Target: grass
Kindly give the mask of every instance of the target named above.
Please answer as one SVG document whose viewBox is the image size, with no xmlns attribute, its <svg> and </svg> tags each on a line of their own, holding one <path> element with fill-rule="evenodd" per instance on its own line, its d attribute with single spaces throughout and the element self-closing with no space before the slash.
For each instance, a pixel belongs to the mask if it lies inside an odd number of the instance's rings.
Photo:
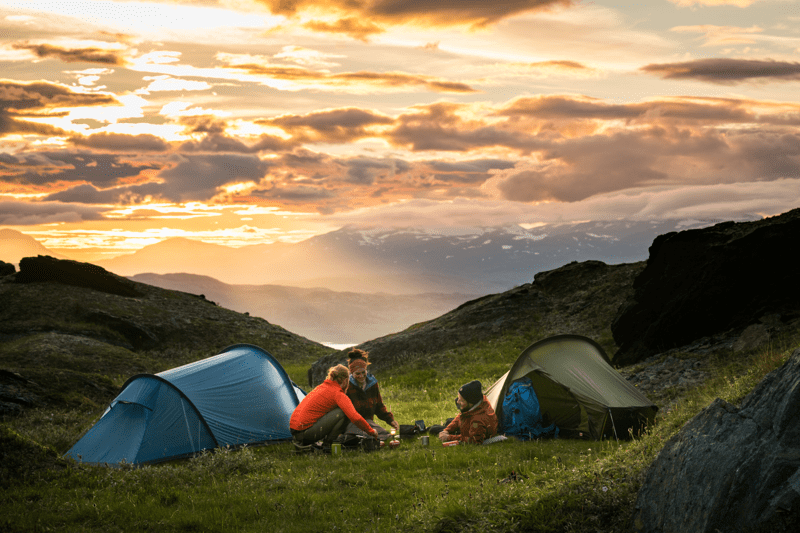
<svg viewBox="0 0 800 533">
<path fill-rule="evenodd" d="M 342 456 L 294 454 L 289 444 L 208 451 L 192 459 L 151 466 L 110 468 L 77 464 L 59 458 L 100 413 L 97 409 L 34 410 L 1 425 L 0 531 L 29 531 L 304 532 L 344 530 L 355 531 L 579 531 L 627 531 L 633 504 L 645 470 L 665 443 L 692 417 L 718 397 L 736 404 L 770 371 L 784 362 L 798 342 L 794 339 L 734 362 L 720 359 L 714 377 L 673 404 L 644 436 L 634 441 L 591 441 L 563 439 L 443 448 L 433 436 L 427 449 L 416 439 L 404 440 L 399 448 L 369 453 L 346 451 Z M 393 376 L 379 376 L 385 401 L 402 424 L 423 418 L 429 426 L 455 414 L 453 400 L 457 386 L 477 376 L 488 387 L 508 366 L 509 345 L 485 342 L 428 360 Z M 307 366 L 286 368 L 295 382 L 302 383 Z M 439 364 L 454 357 L 460 364 Z"/>
</svg>

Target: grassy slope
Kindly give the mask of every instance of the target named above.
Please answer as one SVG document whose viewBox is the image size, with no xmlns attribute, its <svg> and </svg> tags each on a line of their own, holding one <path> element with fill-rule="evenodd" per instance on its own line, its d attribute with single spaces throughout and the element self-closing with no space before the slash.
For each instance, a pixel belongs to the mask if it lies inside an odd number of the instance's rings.
<svg viewBox="0 0 800 533">
<path fill-rule="evenodd" d="M 630 512 L 644 470 L 670 436 L 717 396 L 736 404 L 764 375 L 784 361 L 800 341 L 796 337 L 740 359 L 719 358 L 716 377 L 677 403 L 643 439 L 626 443 L 564 440 L 502 443 L 487 447 L 442 448 L 434 438 L 429 449 L 414 441 L 405 441 L 399 449 L 367 454 L 347 451 L 342 457 L 293 455 L 289 444 L 203 454 L 197 459 L 149 467 L 113 469 L 72 464 L 58 458 L 80 436 L 87 414 L 80 410 L 38 409 L 0 425 L 0 529 L 12 531 L 55 530 L 84 531 L 329 531 L 334 528 L 351 530 L 484 531 L 536 530 L 541 531 L 626 531 Z M 382 381 L 384 399 L 403 424 L 422 418 L 430 425 L 454 414 L 453 397 L 458 385 L 477 376 L 487 384 L 496 380 L 528 340 L 509 337 L 438 353 Z M 304 365 L 297 363 L 293 373 L 299 374 Z M 443 364 L 454 359 L 461 365 Z"/>
</svg>

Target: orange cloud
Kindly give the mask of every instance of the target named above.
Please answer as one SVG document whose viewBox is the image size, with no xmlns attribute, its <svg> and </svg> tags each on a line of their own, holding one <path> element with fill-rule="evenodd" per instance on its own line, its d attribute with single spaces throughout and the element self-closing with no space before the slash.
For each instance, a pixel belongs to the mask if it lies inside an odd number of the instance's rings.
<svg viewBox="0 0 800 533">
<path fill-rule="evenodd" d="M 450 27 L 461 26 L 480 27 L 496 23 L 506 18 L 528 12 L 545 10 L 557 6 L 568 6 L 574 4 L 576 0 L 508 0 L 501 2 L 482 2 L 471 0 L 438 0 L 434 2 L 427 0 L 331 0 L 324 2 L 317 0 L 259 0 L 274 13 L 290 17 L 294 17 L 304 13 L 310 16 L 336 16 L 344 20 L 351 21 L 342 26 L 337 24 L 313 23 L 309 26 L 320 31 L 331 31 L 335 33 L 346 33 L 357 38 L 362 38 L 377 32 L 380 28 L 378 24 L 386 25 L 413 24 L 435 27 Z M 348 24 L 353 25 L 358 31 L 351 33 L 346 31 Z M 371 21 L 366 23 L 357 21 Z"/>
<path fill-rule="evenodd" d="M 322 21 L 312 21 L 304 24 L 303 27 L 319 33 L 326 33 L 346 35 L 359 40 L 367 41 L 369 37 L 384 32 L 383 28 L 371 22 L 366 22 L 361 19 L 354 17 L 346 17 L 337 20 L 331 23 Z"/>
<path fill-rule="evenodd" d="M 478 91 L 463 83 L 446 81 L 429 76 L 409 74 L 401 72 L 372 72 L 366 71 L 335 73 L 316 71 L 300 67 L 277 65 L 264 65 L 253 63 L 245 64 L 227 64 L 226 68 L 242 70 L 252 75 L 261 76 L 280 81 L 292 82 L 303 88 L 315 87 L 370 90 L 383 89 L 402 90 L 417 89 L 421 87 L 434 92 L 447 93 L 474 93 Z"/>
</svg>

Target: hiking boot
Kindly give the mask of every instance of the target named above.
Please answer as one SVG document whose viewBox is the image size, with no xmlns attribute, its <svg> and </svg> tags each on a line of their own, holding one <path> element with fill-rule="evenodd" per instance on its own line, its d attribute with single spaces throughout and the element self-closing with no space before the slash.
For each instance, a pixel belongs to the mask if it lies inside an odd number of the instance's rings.
<svg viewBox="0 0 800 533">
<path fill-rule="evenodd" d="M 310 444 L 304 445 L 300 442 L 293 439 L 292 443 L 294 447 L 294 451 L 297 453 L 306 453 L 315 451 L 316 447 L 316 443 L 312 443 Z"/>
</svg>

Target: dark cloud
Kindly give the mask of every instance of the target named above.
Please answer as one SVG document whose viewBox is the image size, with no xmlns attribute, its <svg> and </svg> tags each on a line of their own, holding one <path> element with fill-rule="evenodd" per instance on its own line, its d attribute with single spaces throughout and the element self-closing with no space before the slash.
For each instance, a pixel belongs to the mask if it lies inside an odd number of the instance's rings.
<svg viewBox="0 0 800 533">
<path fill-rule="evenodd" d="M 463 119 L 456 113 L 460 108 L 458 104 L 440 103 L 416 108 L 415 112 L 401 115 L 397 120 L 397 125 L 384 136 L 396 146 L 404 146 L 416 151 L 432 150 L 466 152 L 474 149 L 500 146 L 512 148 L 527 152 L 542 144 L 537 138 L 522 132 L 485 124 L 479 121 L 468 121 Z"/>
<path fill-rule="evenodd" d="M 96 93 L 88 94 L 76 93 L 67 87 L 46 82 L 26 83 L 4 80 L 0 80 L 0 137 L 15 133 L 47 135 L 64 133 L 61 129 L 50 126 L 23 120 L 27 116 L 33 116 L 37 115 L 50 116 L 62 115 L 62 113 L 55 114 L 51 110 L 57 107 L 104 105 L 118 104 L 117 100 L 110 96 Z"/>
<path fill-rule="evenodd" d="M 238 153 L 245 154 L 252 154 L 264 151 L 270 151 L 277 152 L 291 149 L 299 144 L 296 142 L 288 141 L 276 136 L 262 135 L 257 142 L 249 145 L 235 138 L 219 134 L 210 134 L 197 141 L 188 141 L 182 144 L 180 148 L 182 152 Z"/>
<path fill-rule="evenodd" d="M 267 189 L 257 189 L 250 194 L 255 197 L 287 201 L 300 204 L 305 203 L 314 203 L 330 199 L 336 196 L 334 192 L 328 189 L 317 186 L 300 185 L 302 186 L 277 186 Z"/>
<path fill-rule="evenodd" d="M 345 180 L 352 183 L 367 185 L 373 184 L 375 180 L 381 178 L 392 177 L 398 173 L 408 172 L 411 167 L 407 162 L 397 159 L 389 159 L 367 158 L 362 157 L 351 159 L 341 163 L 347 167 L 346 177 Z"/>
<path fill-rule="evenodd" d="M 604 135 L 595 135 L 562 140 L 539 152 L 539 161 L 528 166 L 520 165 L 519 170 L 505 172 L 496 184 L 504 199 L 527 202 L 538 201 L 579 201 L 594 195 L 632 188 L 663 185 L 709 185 L 763 181 L 794 177 L 800 173 L 800 135 L 795 131 L 762 129 L 753 131 L 736 129 L 720 130 L 713 128 L 697 131 L 675 128 L 652 127 L 635 131 L 621 130 Z"/>
<path fill-rule="evenodd" d="M 442 161 L 429 161 L 426 164 L 436 171 L 445 172 L 486 172 L 493 169 L 504 169 L 513 168 L 515 163 L 509 160 L 495 159 L 475 159 L 475 160 L 452 162 Z"/>
<path fill-rule="evenodd" d="M 350 142 L 362 138 L 375 135 L 368 130 L 368 126 L 392 124 L 393 119 L 370 111 L 356 108 L 346 108 L 315 112 L 305 115 L 286 115 L 259 122 L 266 124 L 270 124 L 278 126 L 291 135 L 299 142 Z"/>
<path fill-rule="evenodd" d="M 741 154 L 739 163 L 744 168 L 749 169 L 749 173 L 754 177 L 754 181 L 770 180 L 800 176 L 800 133 L 795 131 L 778 133 L 773 133 L 761 131 L 745 131 L 737 134 L 731 141 L 732 147 L 736 153 Z"/>
<path fill-rule="evenodd" d="M 70 140 L 73 144 L 101 150 L 128 152 L 163 152 L 170 149 L 170 144 L 159 137 L 149 134 L 132 135 L 113 133 L 99 133 L 87 136 L 71 137 Z"/>
<path fill-rule="evenodd" d="M 183 143 L 180 147 L 181 152 L 205 152 L 222 153 L 226 152 L 248 154 L 257 153 L 263 151 L 279 151 L 290 150 L 299 144 L 294 140 L 286 140 L 280 137 L 268 135 L 263 135 L 254 143 L 249 145 L 238 139 L 226 135 L 228 123 L 215 117 L 205 116 L 194 116 L 190 117 L 182 117 L 179 122 L 186 127 L 186 134 L 206 134 L 200 141 L 193 140 Z M 263 124 L 265 121 L 256 121 Z"/>
<path fill-rule="evenodd" d="M 436 181 L 444 183 L 462 183 L 467 184 L 480 185 L 492 176 L 489 170 L 501 170 L 513 168 L 515 163 L 511 161 L 492 159 L 480 159 L 468 161 L 458 162 L 430 161 L 425 164 L 434 172 L 433 176 Z"/>
<path fill-rule="evenodd" d="M 117 100 L 109 95 L 93 93 L 88 94 L 74 92 L 68 87 L 56 84 L 43 82 L 26 83 L 4 80 L 0 80 L 0 110 L 6 110 L 10 109 L 21 110 L 44 109 L 56 107 L 119 104 Z"/>
<path fill-rule="evenodd" d="M 651 123 L 666 120 L 727 122 L 748 123 L 759 119 L 746 108 L 747 101 L 727 99 L 707 99 L 703 101 L 696 101 L 702 99 L 682 99 L 654 101 L 631 104 L 608 104 L 600 100 L 560 95 L 517 99 L 499 111 L 496 115 L 517 118 L 521 117 L 544 120 L 624 120 L 630 122 Z"/>
<path fill-rule="evenodd" d="M 800 63 L 794 62 L 767 60 L 751 60 L 724 58 L 713 58 L 685 62 L 647 65 L 640 69 L 645 72 L 657 75 L 665 79 L 693 79 L 718 84 L 730 85 L 752 80 L 773 81 L 787 81 L 800 80 Z"/>
<path fill-rule="evenodd" d="M 147 199 L 161 197 L 161 192 L 164 188 L 162 184 L 156 183 L 146 183 L 146 184 L 114 188 L 102 190 L 91 185 L 85 184 L 46 196 L 43 201 L 55 201 L 71 203 L 106 205 L 113 204 L 118 204 L 128 205 L 141 203 Z"/>
<path fill-rule="evenodd" d="M 31 225 L 90 221 L 103 219 L 104 209 L 92 208 L 86 206 L 57 202 L 16 202 L 0 201 L 0 225 Z"/>
<path fill-rule="evenodd" d="M 137 176 L 144 170 L 155 170 L 162 167 L 157 164 L 132 162 L 117 154 L 99 154 L 88 152 L 65 152 L 40 152 L 34 155 L 18 157 L 16 168 L 4 180 L 22 184 L 43 185 L 63 181 L 73 182 L 82 181 L 89 183 L 106 185 L 113 184 L 121 179 Z"/>
<path fill-rule="evenodd" d="M 187 154 L 179 157 L 175 166 L 160 172 L 159 177 L 165 180 L 162 195 L 169 200 L 177 202 L 194 201 L 204 201 L 210 199 L 218 193 L 218 188 L 228 184 L 244 182 L 252 182 L 257 183 L 263 178 L 270 167 L 271 163 L 263 161 L 253 155 L 228 154 L 192 155 Z"/>
<path fill-rule="evenodd" d="M 14 49 L 31 51 L 40 58 L 55 58 L 68 63 L 97 63 L 105 65 L 121 66 L 126 64 L 125 60 L 119 52 L 100 48 L 67 48 L 55 46 L 47 44 L 30 44 L 26 43 L 11 45 Z"/>
</svg>

